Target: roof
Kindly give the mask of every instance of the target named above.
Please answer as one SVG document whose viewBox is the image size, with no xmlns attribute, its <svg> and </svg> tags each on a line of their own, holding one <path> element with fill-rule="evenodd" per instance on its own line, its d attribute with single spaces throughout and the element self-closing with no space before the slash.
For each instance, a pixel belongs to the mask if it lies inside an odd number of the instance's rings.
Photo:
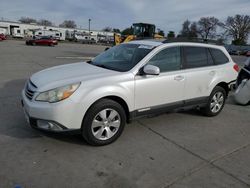
<svg viewBox="0 0 250 188">
<path fill-rule="evenodd" d="M 148 39 L 146 40 L 137 40 L 129 42 L 129 43 L 134 44 L 148 45 L 156 47 L 164 44 L 170 46 L 174 46 L 178 45 L 182 46 L 186 45 L 187 46 L 193 46 L 208 47 L 217 48 L 222 46 L 217 45 L 198 42 L 171 42 L 165 43 L 164 40 L 166 39 L 156 39 L 158 40 L 154 39 Z"/>
<path fill-rule="evenodd" d="M 136 40 L 128 42 L 131 44 L 136 44 L 147 45 L 154 46 L 154 47 L 162 45 L 163 43 L 159 41 L 155 40 Z"/>
</svg>

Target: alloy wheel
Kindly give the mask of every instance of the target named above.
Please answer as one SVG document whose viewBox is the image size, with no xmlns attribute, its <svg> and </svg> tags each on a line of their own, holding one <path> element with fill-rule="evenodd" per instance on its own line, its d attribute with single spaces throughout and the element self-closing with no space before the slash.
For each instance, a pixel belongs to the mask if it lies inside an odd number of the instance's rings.
<svg viewBox="0 0 250 188">
<path fill-rule="evenodd" d="M 92 133 L 96 139 L 101 140 L 107 140 L 113 137 L 117 132 L 118 131 L 121 124 L 121 118 L 119 114 L 116 110 L 108 108 L 106 109 L 104 109 L 97 114 L 93 120 L 92 123 L 91 127 Z"/>
<path fill-rule="evenodd" d="M 220 111 L 224 104 L 224 96 L 222 92 L 216 92 L 213 97 L 210 104 L 210 108 L 213 113 L 216 113 Z"/>
</svg>

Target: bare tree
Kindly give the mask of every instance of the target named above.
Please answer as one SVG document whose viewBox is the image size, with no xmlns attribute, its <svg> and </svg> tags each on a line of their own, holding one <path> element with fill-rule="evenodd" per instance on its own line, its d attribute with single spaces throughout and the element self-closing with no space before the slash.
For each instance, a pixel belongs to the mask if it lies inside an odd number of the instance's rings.
<svg viewBox="0 0 250 188">
<path fill-rule="evenodd" d="M 108 27 L 103 28 L 102 31 L 111 32 L 112 31 L 112 27 L 106 26 Z"/>
<path fill-rule="evenodd" d="M 176 38 L 175 37 L 175 32 L 173 31 L 169 31 L 168 35 L 167 33 L 167 38 L 170 39 Z"/>
<path fill-rule="evenodd" d="M 37 23 L 37 20 L 33 18 L 27 17 L 22 17 L 18 20 L 22 23 L 27 23 L 28 24 L 33 23 Z"/>
<path fill-rule="evenodd" d="M 164 38 L 165 34 L 164 31 L 162 29 L 158 28 L 157 29 L 157 34 L 163 36 Z"/>
<path fill-rule="evenodd" d="M 214 38 L 216 35 L 216 30 L 219 23 L 219 20 L 217 18 L 213 17 L 204 17 L 200 18 L 200 19 L 197 24 L 197 32 L 201 37 L 203 39 Z"/>
<path fill-rule="evenodd" d="M 41 25 L 48 26 L 52 26 L 53 25 L 51 21 L 44 19 L 42 19 L 37 22 L 37 23 Z"/>
<path fill-rule="evenodd" d="M 197 38 L 198 37 L 197 32 L 197 23 L 195 22 L 193 22 L 190 27 L 190 30 L 189 37 L 193 38 Z"/>
<path fill-rule="evenodd" d="M 182 25 L 182 30 L 180 32 L 181 37 L 189 37 L 190 31 L 190 26 L 191 22 L 188 20 L 184 21 L 184 23 Z"/>
<path fill-rule="evenodd" d="M 233 43 L 234 44 L 243 45 L 247 43 L 248 37 L 250 33 L 250 16 L 248 15 L 236 15 L 233 17 L 229 16 L 225 22 L 220 24 L 225 30 L 228 35 L 234 38 Z"/>
<path fill-rule="evenodd" d="M 182 30 L 180 31 L 180 35 L 178 35 L 178 37 L 191 38 L 197 38 L 197 26 L 196 22 L 191 23 L 189 20 L 186 20 L 182 25 Z"/>
<path fill-rule="evenodd" d="M 77 26 L 75 22 L 76 21 L 70 20 L 65 20 L 62 24 L 58 25 L 61 27 L 70 28 L 76 28 Z"/>
<path fill-rule="evenodd" d="M 116 28 L 113 28 L 113 32 L 117 33 L 121 33 L 120 29 Z"/>
</svg>

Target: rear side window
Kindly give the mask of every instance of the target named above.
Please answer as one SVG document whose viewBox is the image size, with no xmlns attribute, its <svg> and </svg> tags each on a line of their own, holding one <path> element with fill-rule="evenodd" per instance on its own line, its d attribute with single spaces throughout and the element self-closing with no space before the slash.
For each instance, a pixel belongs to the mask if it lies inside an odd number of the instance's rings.
<svg viewBox="0 0 250 188">
<path fill-rule="evenodd" d="M 215 64 L 220 65 L 220 64 L 224 64 L 228 62 L 229 62 L 229 60 L 227 56 L 220 50 L 218 49 L 214 49 L 210 48 L 210 51 L 212 55 L 215 62 Z"/>
<path fill-rule="evenodd" d="M 184 49 L 186 60 L 186 68 L 193 68 L 202 67 L 210 65 L 213 65 L 213 62 L 211 56 L 209 56 L 207 48 L 201 47 L 184 47 Z"/>
<path fill-rule="evenodd" d="M 164 49 L 154 56 L 148 63 L 149 64 L 154 65 L 158 67 L 159 67 L 161 72 L 166 72 L 171 71 L 180 70 L 181 66 L 181 62 L 180 47 L 170 47 L 172 48 L 168 48 Z"/>
</svg>

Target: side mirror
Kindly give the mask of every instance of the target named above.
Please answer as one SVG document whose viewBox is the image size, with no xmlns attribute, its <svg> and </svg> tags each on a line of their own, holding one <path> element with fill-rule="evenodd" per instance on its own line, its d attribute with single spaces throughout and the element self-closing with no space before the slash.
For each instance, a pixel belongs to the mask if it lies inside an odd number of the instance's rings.
<svg viewBox="0 0 250 188">
<path fill-rule="evenodd" d="M 159 67 L 152 65 L 147 65 L 143 67 L 143 72 L 147 75 L 159 75 L 160 73 L 160 71 Z"/>
</svg>

